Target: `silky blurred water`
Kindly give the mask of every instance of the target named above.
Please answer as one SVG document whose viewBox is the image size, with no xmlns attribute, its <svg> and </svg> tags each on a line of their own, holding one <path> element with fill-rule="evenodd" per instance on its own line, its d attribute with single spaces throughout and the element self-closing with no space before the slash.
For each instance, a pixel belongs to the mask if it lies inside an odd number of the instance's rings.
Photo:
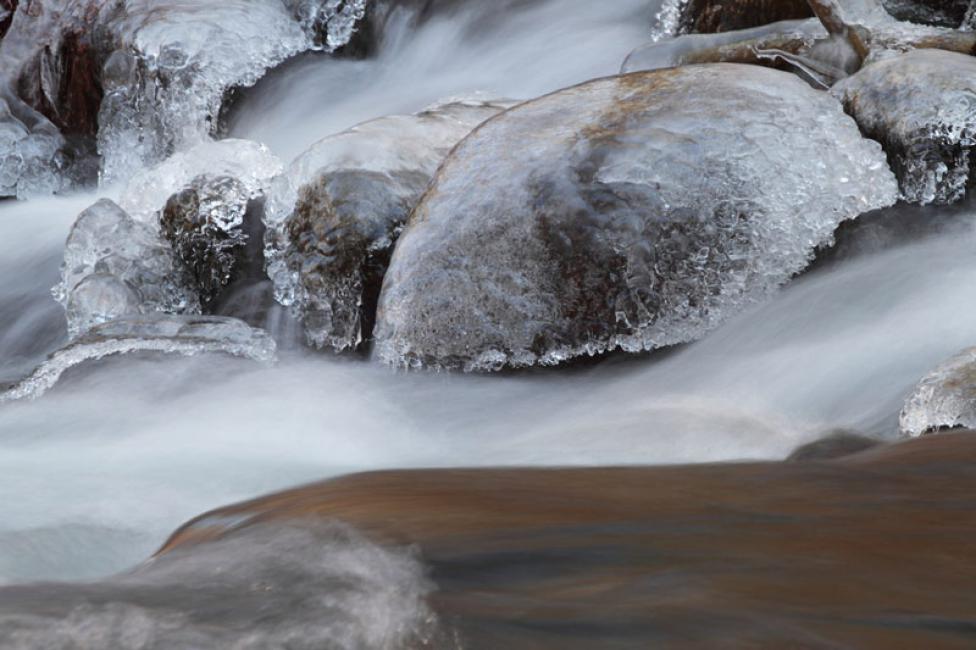
<svg viewBox="0 0 976 650">
<path fill-rule="evenodd" d="M 145 558 L 182 521 L 212 507 L 335 474 L 378 468 L 475 465 L 639 464 L 782 458 L 798 445 L 837 427 L 892 437 L 902 398 L 926 371 L 952 353 L 975 342 L 976 307 L 967 300 L 976 280 L 976 213 L 962 211 L 902 241 L 865 232 L 849 239 L 860 246 L 796 280 L 769 303 L 742 315 L 700 342 L 678 350 L 632 358 L 612 357 L 595 365 L 497 376 L 400 373 L 367 362 L 287 349 L 278 366 L 262 367 L 226 358 L 112 360 L 75 374 L 39 401 L 5 405 L 0 413 L 0 582 L 93 577 L 118 570 Z M 231 134 L 265 142 L 287 161 L 319 137 L 379 115 L 416 110 L 444 96 L 482 91 L 491 96 L 527 97 L 617 70 L 626 53 L 646 40 L 653 12 L 643 0 L 595 3 L 578 0 L 545 0 L 489 21 L 462 13 L 433 19 L 418 29 L 394 27 L 375 58 L 361 62 L 311 58 L 289 66 L 247 94 L 233 114 Z M 65 198 L 0 203 L 0 375 L 15 380 L 64 340 L 63 314 L 48 292 L 57 278 L 63 244 L 75 215 L 105 192 Z"/>
</svg>

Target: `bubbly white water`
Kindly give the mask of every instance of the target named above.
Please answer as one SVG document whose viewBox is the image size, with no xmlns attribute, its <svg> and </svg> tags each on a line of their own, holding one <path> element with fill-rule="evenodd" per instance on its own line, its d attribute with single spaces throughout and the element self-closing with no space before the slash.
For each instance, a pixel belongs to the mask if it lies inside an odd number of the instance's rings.
<svg viewBox="0 0 976 650">
<path fill-rule="evenodd" d="M 817 269 L 794 282 L 763 307 L 735 319 L 699 343 L 661 355 L 611 359 L 595 366 L 486 377 L 394 372 L 377 365 L 308 352 L 287 351 L 273 368 L 217 357 L 110 360 L 66 380 L 41 400 L 0 407 L 0 582 L 98 577 L 144 559 L 178 524 L 207 509 L 298 483 L 363 469 L 423 466 L 658 463 L 780 457 L 834 426 L 894 436 L 901 402 L 920 377 L 948 356 L 974 343 L 976 309 L 969 297 L 976 280 L 976 215 L 962 215 L 949 230 L 912 243 L 881 246 Z M 480 90 L 496 95 L 527 97 L 617 70 L 627 53 L 648 39 L 654 8 L 643 0 L 594 3 L 583 0 L 542 0 L 477 27 L 461 14 L 396 34 L 374 60 L 356 62 L 321 59 L 302 61 L 257 87 L 237 113 L 232 134 L 265 143 L 286 161 L 323 136 L 375 116 L 415 111 L 439 98 Z M 110 191 L 76 197 L 0 203 L 0 373 L 10 381 L 23 375 L 65 340 L 63 314 L 48 290 L 58 279 L 64 240 L 77 213 Z"/>
</svg>

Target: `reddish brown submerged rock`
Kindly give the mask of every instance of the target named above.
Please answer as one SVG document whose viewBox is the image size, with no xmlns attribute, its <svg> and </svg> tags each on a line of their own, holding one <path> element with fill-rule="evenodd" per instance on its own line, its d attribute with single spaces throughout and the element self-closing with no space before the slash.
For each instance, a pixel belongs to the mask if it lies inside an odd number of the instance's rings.
<svg viewBox="0 0 976 650">
<path fill-rule="evenodd" d="M 883 446 L 833 461 L 709 465 L 655 468 L 444 470 L 385 472 L 355 475 L 286 492 L 206 514 L 176 532 L 161 553 L 230 535 L 257 522 L 341 519 L 384 543 L 417 545 L 438 589 L 431 601 L 444 623 L 456 627 L 466 648 L 826 647 L 929 648 L 970 648 L 976 639 L 976 507 L 976 433 L 960 433 Z"/>
</svg>

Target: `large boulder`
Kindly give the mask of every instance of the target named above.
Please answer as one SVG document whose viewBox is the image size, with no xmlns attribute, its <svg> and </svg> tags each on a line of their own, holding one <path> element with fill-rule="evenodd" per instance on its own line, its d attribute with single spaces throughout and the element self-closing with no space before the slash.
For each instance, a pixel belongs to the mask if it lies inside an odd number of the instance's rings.
<svg viewBox="0 0 976 650">
<path fill-rule="evenodd" d="M 860 213 L 896 202 L 897 186 L 878 144 L 864 138 L 836 101 L 786 73 L 753 66 L 716 64 L 618 76 L 593 81 L 520 105 L 485 123 L 459 144 L 443 164 L 398 242 L 381 292 L 375 345 L 379 357 L 390 364 L 481 370 L 551 363 L 617 348 L 638 351 L 694 340 L 745 306 L 766 295 L 806 266 L 816 246 L 830 242 L 837 224 Z"/>
<path fill-rule="evenodd" d="M 899 180 L 905 200 L 921 204 L 950 203 L 961 199 L 973 184 L 971 151 L 976 143 L 976 58 L 962 54 L 927 49 L 891 56 L 865 66 L 857 73 L 835 85 L 832 91 L 844 104 L 846 110 L 854 117 L 865 134 L 881 142 L 887 152 L 889 161 Z"/>
<path fill-rule="evenodd" d="M 469 100 L 448 102 L 413 115 L 383 117 L 321 140 L 297 159 L 275 186 L 266 209 L 268 270 L 280 302 L 293 308 L 303 323 L 307 340 L 312 346 L 340 351 L 357 347 L 371 335 L 376 302 L 392 248 L 406 219 L 419 200 L 435 171 L 453 146 L 479 124 L 513 104 L 509 102 Z"/>
</svg>

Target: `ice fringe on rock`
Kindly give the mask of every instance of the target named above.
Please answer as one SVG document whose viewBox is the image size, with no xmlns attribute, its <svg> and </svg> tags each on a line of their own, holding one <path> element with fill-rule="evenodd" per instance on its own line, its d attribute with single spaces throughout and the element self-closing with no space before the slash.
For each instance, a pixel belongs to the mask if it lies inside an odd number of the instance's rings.
<svg viewBox="0 0 976 650">
<path fill-rule="evenodd" d="M 786 73 L 755 66 L 715 64 L 625 75 L 588 82 L 515 107 L 483 124 L 451 151 L 400 237 L 382 287 L 375 339 L 377 356 L 393 365 L 490 370 L 506 366 L 548 364 L 616 348 L 639 351 L 695 340 L 747 305 L 761 299 L 807 265 L 816 246 L 829 244 L 839 222 L 896 202 L 897 185 L 878 143 L 865 139 L 838 102 Z"/>
<path fill-rule="evenodd" d="M 156 312 L 175 313 L 199 311 L 199 297 L 180 283 L 180 272 L 170 247 L 160 236 L 157 227 L 136 221 L 117 205 L 108 199 L 102 199 L 81 213 L 69 234 L 65 248 L 61 282 L 53 290 L 54 296 L 65 308 L 70 336 L 77 336 L 95 325 L 124 316 Z"/>
<path fill-rule="evenodd" d="M 923 205 L 952 203 L 962 198 L 972 183 L 973 149 L 976 144 L 976 59 L 967 55 L 937 50 L 916 50 L 870 63 L 852 76 L 838 83 L 832 90 L 867 135 L 881 142 L 900 182 L 902 194 L 906 200 Z"/>
<path fill-rule="evenodd" d="M 236 319 L 211 316 L 179 316 L 158 314 L 143 316 L 125 317 L 97 325 L 55 352 L 29 376 L 0 394 L 0 403 L 39 397 L 52 388 L 67 370 L 82 363 L 111 356 L 143 351 L 190 356 L 207 353 L 223 353 L 265 363 L 273 362 L 277 353 L 275 343 L 264 331 L 253 328 Z"/>
<path fill-rule="evenodd" d="M 446 100 L 414 115 L 390 116 L 372 120 L 320 140 L 291 164 L 287 173 L 276 179 L 265 208 L 267 271 L 274 283 L 276 299 L 302 320 L 309 345 L 340 351 L 357 347 L 364 338 L 364 319 L 371 330 L 372 311 L 390 251 L 406 218 L 419 200 L 434 172 L 454 145 L 479 124 L 515 103 L 507 100 L 485 100 L 470 97 Z"/>
<path fill-rule="evenodd" d="M 976 428 L 976 346 L 962 351 L 935 368 L 918 383 L 906 401 L 900 414 L 899 423 L 902 433 L 916 437 L 929 432 L 960 427 Z"/>
</svg>

